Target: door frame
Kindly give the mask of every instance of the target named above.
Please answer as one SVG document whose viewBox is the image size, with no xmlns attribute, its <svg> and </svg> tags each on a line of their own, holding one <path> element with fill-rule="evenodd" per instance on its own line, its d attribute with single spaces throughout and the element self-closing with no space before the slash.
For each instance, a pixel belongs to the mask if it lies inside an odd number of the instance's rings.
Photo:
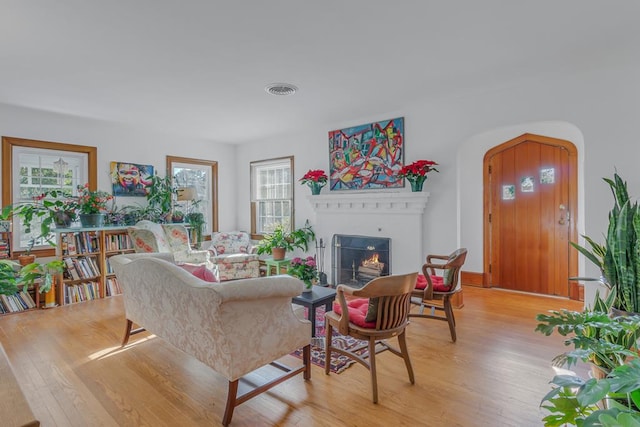
<svg viewBox="0 0 640 427">
<path fill-rule="evenodd" d="M 578 242 L 577 226 L 578 222 L 578 177 L 577 173 L 578 159 L 577 147 L 570 141 L 528 133 L 525 133 L 519 136 L 487 150 L 483 159 L 483 279 L 483 287 L 490 287 L 491 233 L 491 228 L 489 219 L 490 209 L 490 183 L 489 160 L 498 153 L 525 142 L 530 141 L 565 148 L 568 152 L 569 165 L 568 163 L 569 206 L 570 220 L 568 242 Z M 569 248 L 569 263 L 568 267 L 569 277 L 578 277 L 578 252 Z M 580 284 L 575 280 L 569 280 L 569 298 L 575 300 L 581 299 Z"/>
</svg>

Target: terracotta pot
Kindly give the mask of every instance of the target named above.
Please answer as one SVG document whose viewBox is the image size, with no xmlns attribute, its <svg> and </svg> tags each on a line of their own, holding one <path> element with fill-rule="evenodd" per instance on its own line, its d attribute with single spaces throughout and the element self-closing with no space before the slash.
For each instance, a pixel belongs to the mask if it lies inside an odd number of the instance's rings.
<svg viewBox="0 0 640 427">
<path fill-rule="evenodd" d="M 18 256 L 18 261 L 21 266 L 24 266 L 32 263 L 35 262 L 36 256 L 31 254 L 29 255 L 24 254 Z"/>
<path fill-rule="evenodd" d="M 272 255 L 274 260 L 284 260 L 286 252 L 286 249 L 284 248 L 277 248 L 277 247 L 272 249 Z"/>
</svg>

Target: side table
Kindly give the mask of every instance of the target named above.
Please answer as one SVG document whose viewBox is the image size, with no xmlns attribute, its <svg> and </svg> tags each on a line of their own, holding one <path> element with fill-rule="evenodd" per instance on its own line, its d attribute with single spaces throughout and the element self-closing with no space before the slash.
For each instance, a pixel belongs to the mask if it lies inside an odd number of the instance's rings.
<svg viewBox="0 0 640 427">
<path fill-rule="evenodd" d="M 269 258 L 264 260 L 266 267 L 266 276 L 271 276 L 272 267 L 275 268 L 276 275 L 281 274 L 281 268 L 290 266 L 291 259 L 275 260 L 273 258 Z"/>
<path fill-rule="evenodd" d="M 292 298 L 293 303 L 304 306 L 308 309 L 308 314 L 307 318 L 311 321 L 312 331 L 312 337 L 315 337 L 316 333 L 316 308 L 323 305 L 325 306 L 325 312 L 332 311 L 332 304 L 336 296 L 336 290 L 333 288 L 313 285 L 311 292 L 307 292 Z"/>
</svg>

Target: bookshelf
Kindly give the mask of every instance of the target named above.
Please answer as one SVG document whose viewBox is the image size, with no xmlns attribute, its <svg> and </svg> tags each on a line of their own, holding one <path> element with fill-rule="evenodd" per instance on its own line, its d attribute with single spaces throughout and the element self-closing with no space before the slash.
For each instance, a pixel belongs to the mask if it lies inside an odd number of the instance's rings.
<svg viewBox="0 0 640 427">
<path fill-rule="evenodd" d="M 112 256 L 123 253 L 134 252 L 132 243 L 127 233 L 126 226 L 108 226 L 110 227 L 80 228 L 60 228 L 55 230 L 57 238 L 56 256 L 63 261 L 65 265 L 64 272 L 58 276 L 56 291 L 56 301 L 58 305 L 64 305 L 113 296 L 121 293 L 120 286 L 111 268 L 109 260 Z"/>
<path fill-rule="evenodd" d="M 12 221 L 0 221 L 0 259 L 11 259 L 12 230 Z"/>
</svg>

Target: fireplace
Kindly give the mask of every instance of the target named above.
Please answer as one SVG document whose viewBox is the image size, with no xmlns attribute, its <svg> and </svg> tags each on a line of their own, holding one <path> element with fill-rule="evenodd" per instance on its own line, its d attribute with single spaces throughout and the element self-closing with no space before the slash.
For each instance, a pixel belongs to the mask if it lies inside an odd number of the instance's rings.
<svg viewBox="0 0 640 427">
<path fill-rule="evenodd" d="M 344 284 L 355 287 L 361 287 L 374 278 L 391 274 L 391 238 L 350 235 L 337 235 L 332 236 L 332 284 Z"/>
</svg>

